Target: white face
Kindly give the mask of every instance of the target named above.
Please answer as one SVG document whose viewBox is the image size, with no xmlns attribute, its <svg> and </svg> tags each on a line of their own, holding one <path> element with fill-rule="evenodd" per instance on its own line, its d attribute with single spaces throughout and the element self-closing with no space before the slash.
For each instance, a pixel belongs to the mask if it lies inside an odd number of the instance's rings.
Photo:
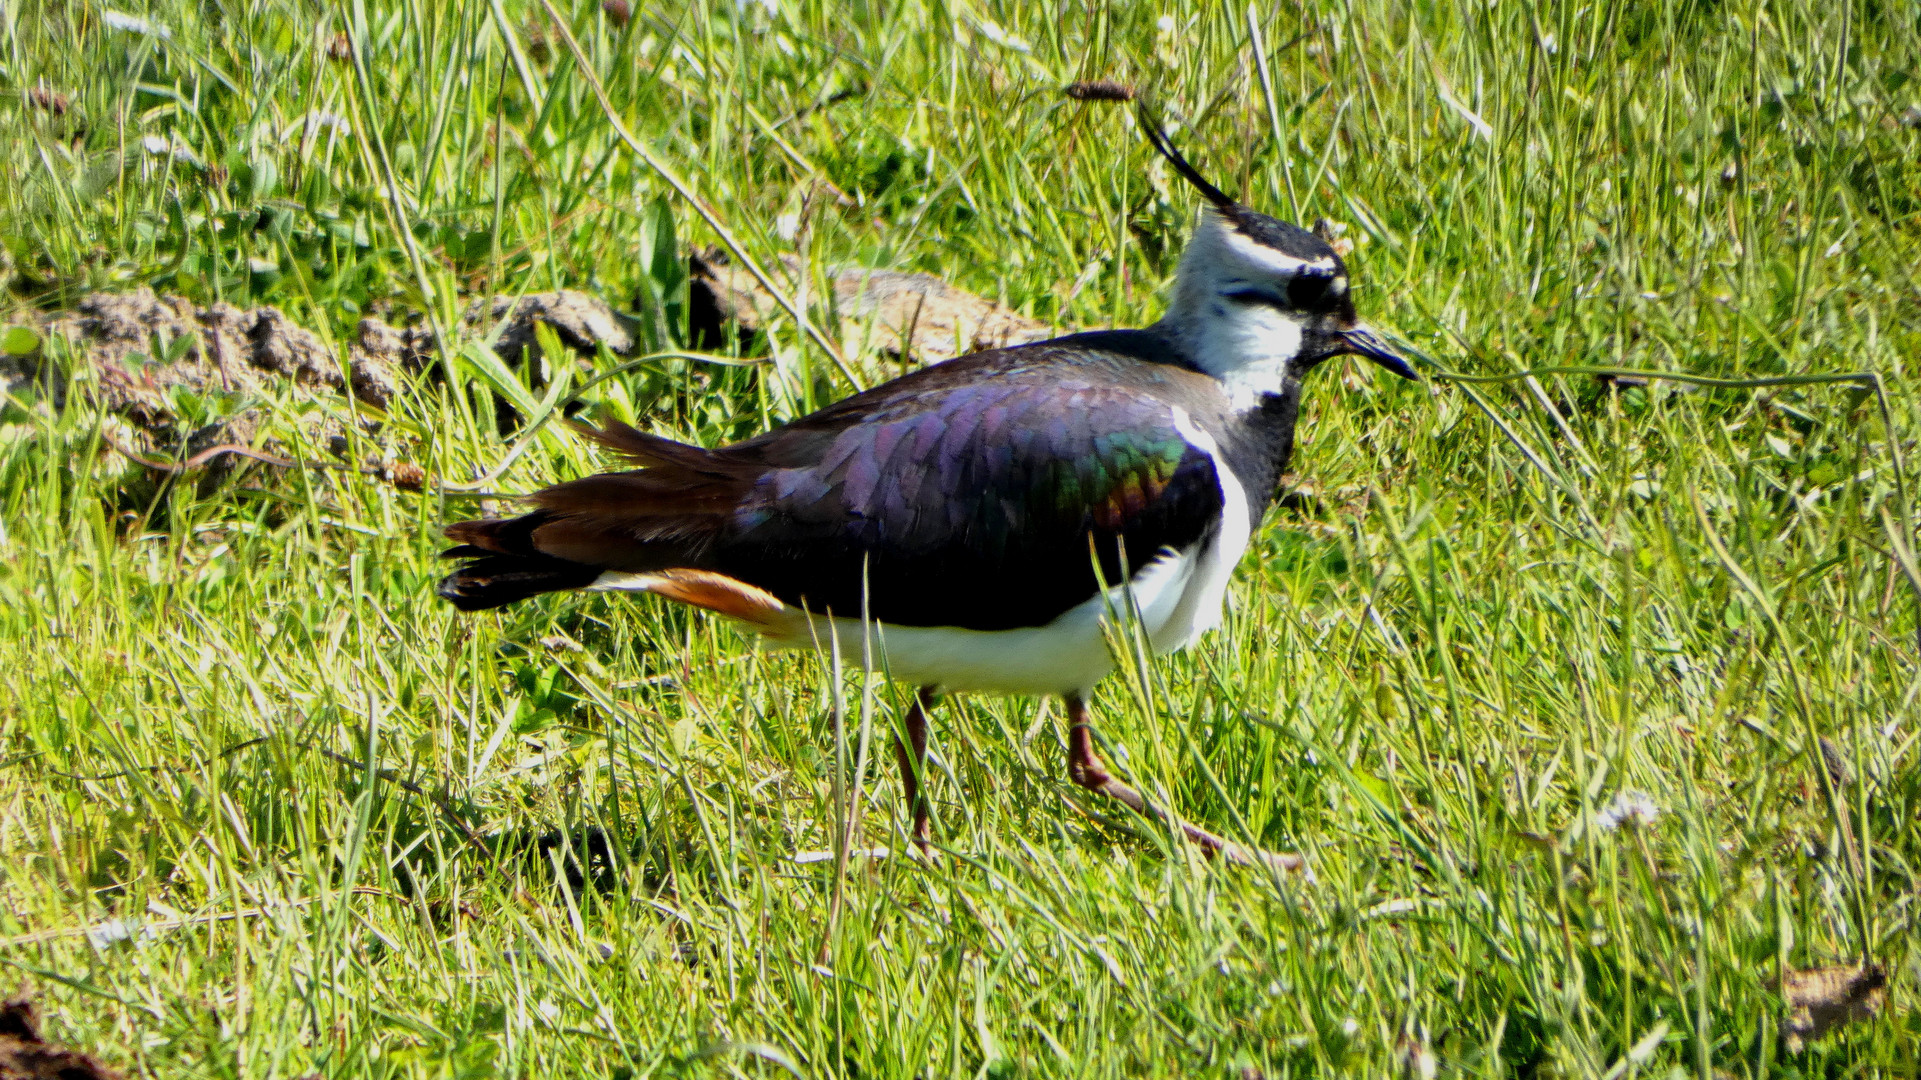
<svg viewBox="0 0 1921 1080">
<path fill-rule="evenodd" d="M 1346 273 L 1332 254 L 1306 260 L 1255 242 L 1211 209 L 1205 213 L 1182 257 L 1171 304 L 1162 322 L 1203 369 L 1221 379 L 1237 409 L 1256 407 L 1264 396 L 1278 393 L 1308 365 L 1301 363 L 1303 346 L 1326 340 L 1353 326 Z"/>
</svg>

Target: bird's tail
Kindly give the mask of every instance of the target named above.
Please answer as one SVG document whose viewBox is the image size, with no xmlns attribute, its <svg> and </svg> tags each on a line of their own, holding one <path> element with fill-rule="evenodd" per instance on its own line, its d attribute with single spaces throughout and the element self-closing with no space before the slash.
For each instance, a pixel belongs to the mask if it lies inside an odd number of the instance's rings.
<svg viewBox="0 0 1921 1080">
<path fill-rule="evenodd" d="M 436 593 L 464 612 L 498 608 L 541 593 L 589 588 L 648 593 L 734 618 L 766 634 L 785 639 L 804 632 L 806 621 L 804 609 L 790 607 L 762 589 L 720 573 L 691 567 L 669 567 L 647 572 L 614 571 L 537 552 L 501 553 L 472 543 L 444 551 L 443 556 L 472 560 L 442 579 Z M 518 519 L 502 521 L 475 521 L 452 526 L 447 531 L 454 536 L 482 527 L 515 525 Z"/>
<path fill-rule="evenodd" d="M 515 518 L 477 520 L 453 524 L 446 529 L 447 536 L 462 543 L 443 552 L 441 557 L 470 560 L 443 578 L 436 590 L 439 596 L 465 612 L 498 608 L 543 593 L 585 588 L 595 583 L 603 573 L 602 568 L 546 554 L 535 549 L 529 536 L 544 515 L 537 513 Z"/>
<path fill-rule="evenodd" d="M 675 442 L 611 421 L 600 428 L 579 427 L 581 433 L 643 467 L 591 476 L 542 489 L 529 498 L 539 508 L 518 517 L 467 521 L 448 526 L 444 533 L 457 544 L 442 557 L 470 560 L 441 580 L 437 595 L 465 611 L 500 607 L 541 593 L 588 588 L 645 591 L 765 626 L 785 617 L 783 604 L 763 590 L 707 569 L 704 552 L 764 467 L 756 461 Z"/>
<path fill-rule="evenodd" d="M 762 632 L 784 639 L 804 632 L 805 610 L 789 606 L 758 587 L 712 570 L 675 564 L 666 550 L 648 559 L 645 552 L 628 552 L 630 569 L 612 569 L 603 564 L 575 561 L 537 549 L 532 534 L 552 519 L 546 510 L 514 518 L 473 520 L 448 526 L 445 534 L 462 543 L 442 553 L 443 557 L 470 560 L 441 580 L 436 593 L 462 611 L 477 611 L 505 606 L 541 593 L 589 588 L 649 593 L 739 620 Z"/>
</svg>

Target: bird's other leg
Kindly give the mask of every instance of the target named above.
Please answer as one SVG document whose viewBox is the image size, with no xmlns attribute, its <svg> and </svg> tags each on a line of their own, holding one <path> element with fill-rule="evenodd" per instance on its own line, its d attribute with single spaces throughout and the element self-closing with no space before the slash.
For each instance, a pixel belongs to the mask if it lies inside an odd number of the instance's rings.
<svg viewBox="0 0 1921 1080">
<path fill-rule="evenodd" d="M 1112 776 L 1099 759 L 1093 746 L 1091 712 L 1080 695 L 1069 695 L 1065 698 L 1069 720 L 1068 743 L 1068 771 L 1073 781 L 1082 787 L 1117 799 L 1138 813 L 1178 825 L 1186 836 L 1211 856 L 1218 855 L 1233 863 L 1250 865 L 1264 863 L 1286 871 L 1301 870 L 1305 863 L 1298 854 L 1250 850 L 1181 820 L 1171 813 L 1148 801 L 1135 789 Z"/>
<path fill-rule="evenodd" d="M 899 731 L 895 735 L 894 746 L 901 773 L 905 797 L 912 813 L 912 839 L 922 853 L 927 854 L 930 843 L 929 810 L 922 788 L 921 780 L 926 766 L 928 710 L 939 698 L 933 685 L 919 688 L 903 723 L 906 742 Z"/>
</svg>

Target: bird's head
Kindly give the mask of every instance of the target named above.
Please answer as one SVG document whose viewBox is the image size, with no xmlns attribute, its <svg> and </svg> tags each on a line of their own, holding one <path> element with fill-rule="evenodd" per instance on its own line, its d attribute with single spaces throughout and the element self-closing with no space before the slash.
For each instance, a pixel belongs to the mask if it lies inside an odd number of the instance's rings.
<svg viewBox="0 0 1921 1080">
<path fill-rule="evenodd" d="M 1279 392 L 1285 379 L 1296 378 L 1319 362 L 1345 353 L 1362 356 L 1405 378 L 1416 378 L 1412 368 L 1359 319 L 1352 298 L 1352 283 L 1344 261 L 1326 240 L 1307 230 L 1254 211 L 1208 182 L 1179 154 L 1144 108 L 1141 121 L 1151 143 L 1209 202 L 1179 264 L 1173 298 L 1161 324 L 1205 371 L 1254 392 Z"/>
</svg>

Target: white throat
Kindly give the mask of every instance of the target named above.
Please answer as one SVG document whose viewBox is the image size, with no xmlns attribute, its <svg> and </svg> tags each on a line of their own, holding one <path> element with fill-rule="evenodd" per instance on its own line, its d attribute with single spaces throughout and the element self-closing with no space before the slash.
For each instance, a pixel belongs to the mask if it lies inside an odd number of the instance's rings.
<svg viewBox="0 0 1921 1080">
<path fill-rule="evenodd" d="M 1184 311 L 1177 305 L 1170 308 L 1160 326 L 1179 343 L 1184 353 L 1221 382 L 1236 413 L 1258 407 L 1266 396 L 1282 393 L 1291 376 L 1291 367 L 1300 347 L 1303 332 L 1300 324 L 1275 310 L 1217 300 L 1213 306 L 1204 306 L 1198 311 Z"/>
</svg>

